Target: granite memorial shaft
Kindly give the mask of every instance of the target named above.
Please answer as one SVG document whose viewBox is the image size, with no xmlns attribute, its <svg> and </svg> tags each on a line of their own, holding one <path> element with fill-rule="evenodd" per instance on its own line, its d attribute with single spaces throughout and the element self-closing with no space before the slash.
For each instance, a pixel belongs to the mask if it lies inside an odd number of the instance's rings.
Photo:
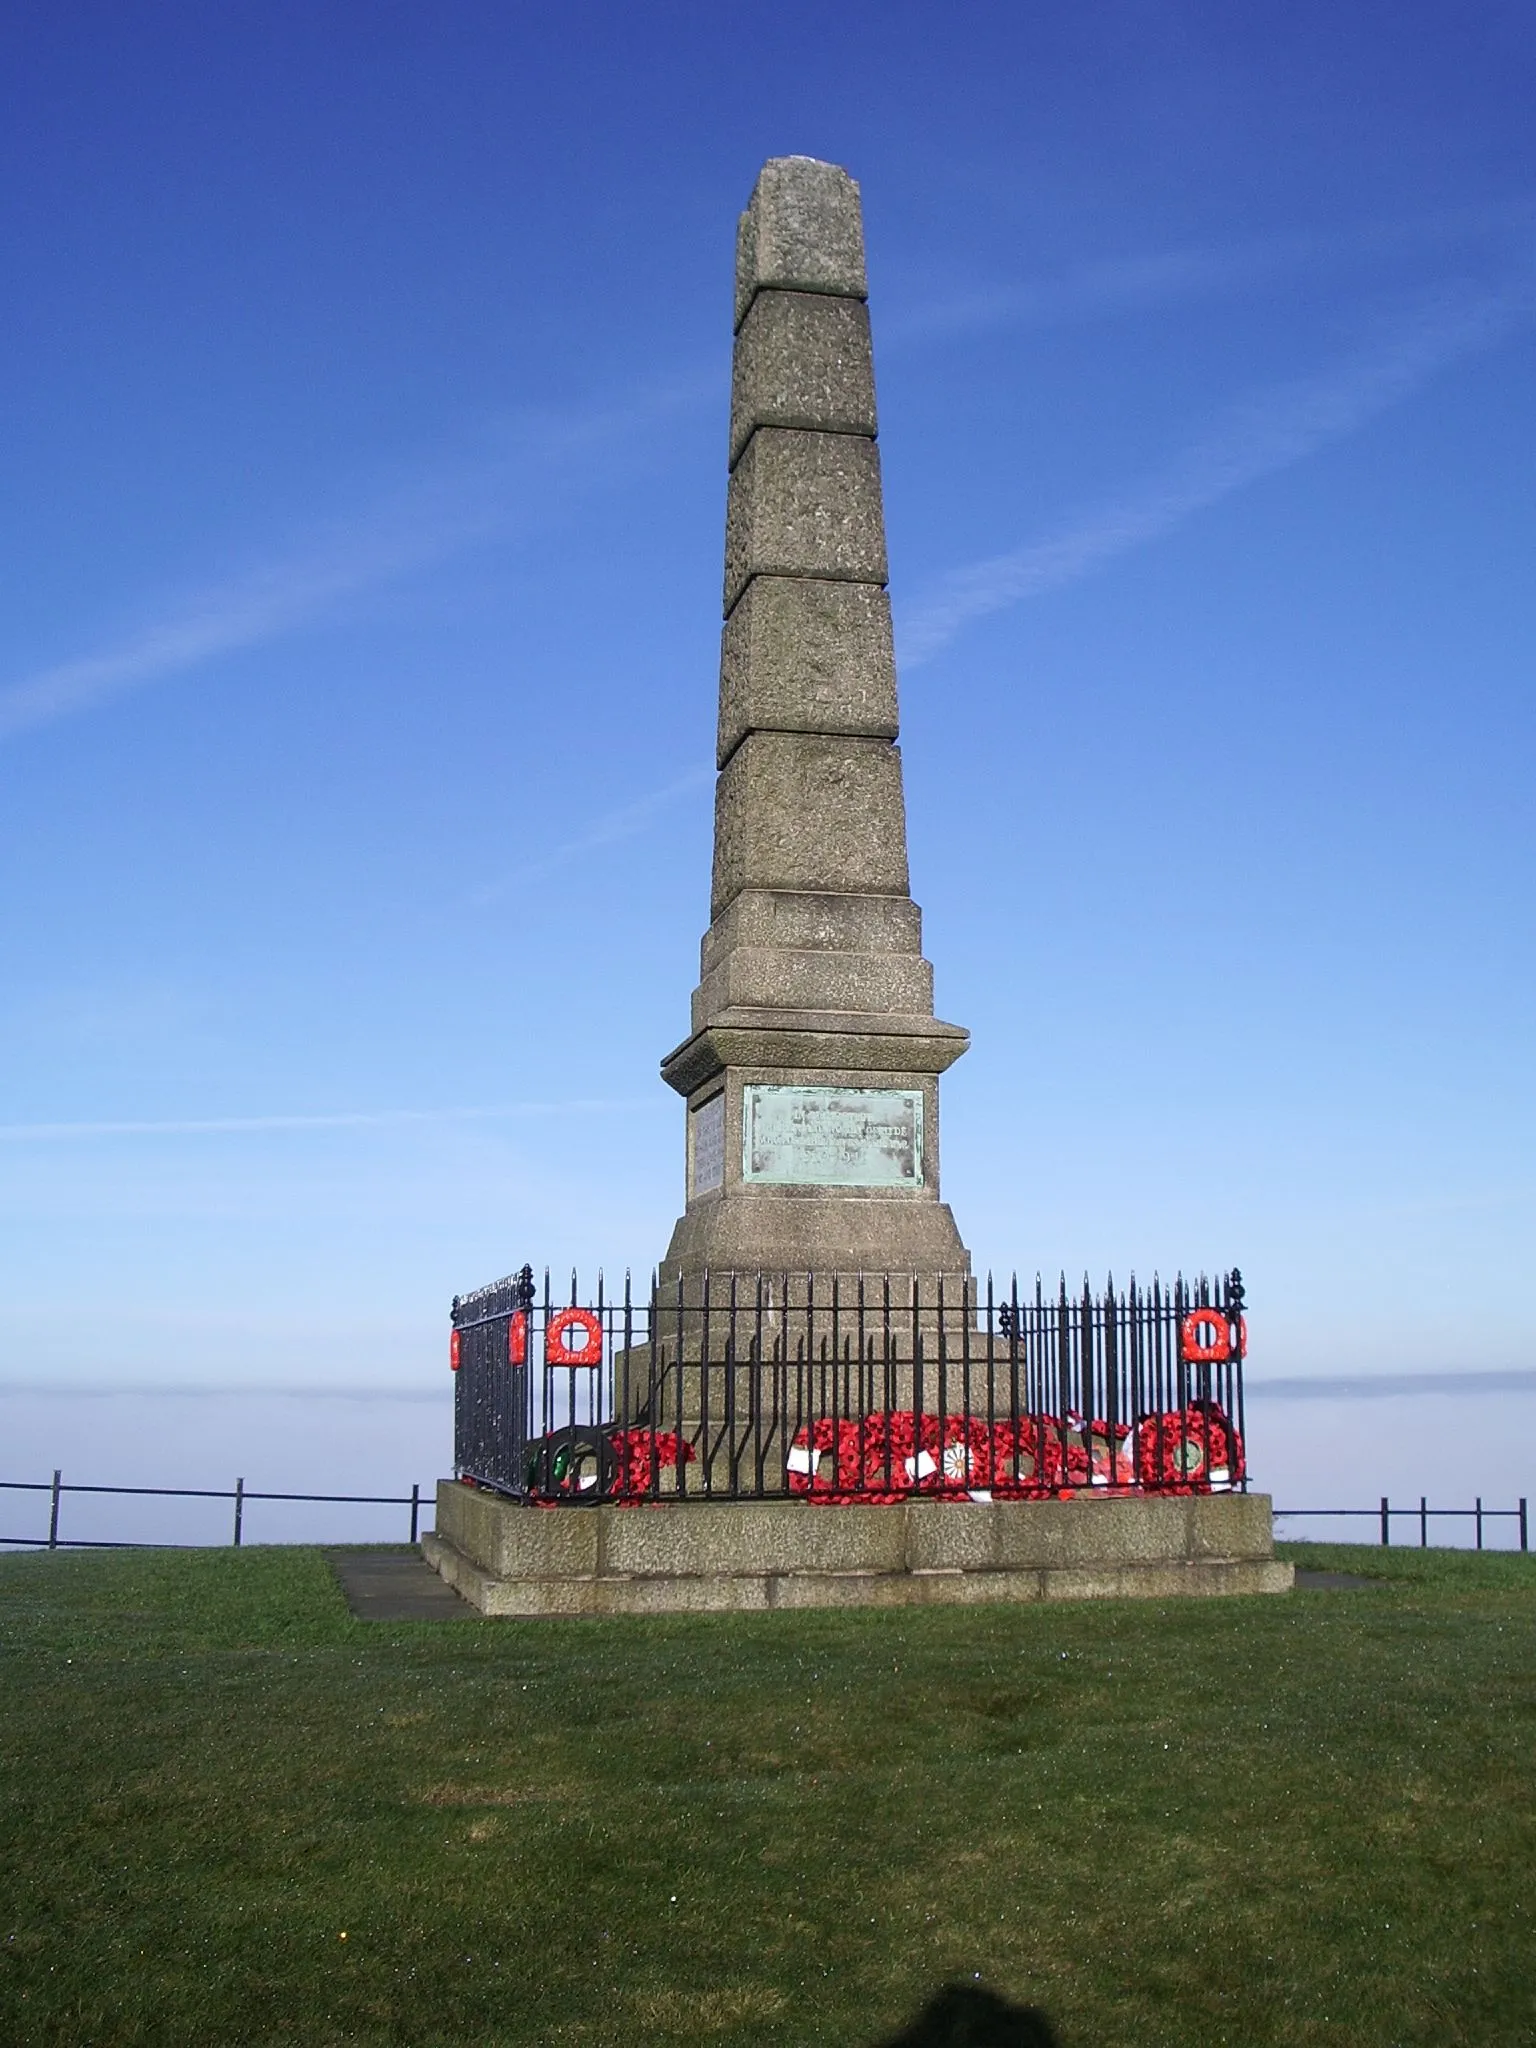
<svg viewBox="0 0 1536 2048">
<path fill-rule="evenodd" d="M 935 1017 L 931 966 L 922 955 L 921 914 L 910 893 L 874 382 L 859 187 L 841 168 L 790 156 L 766 163 L 738 229 L 712 899 L 689 1035 L 662 1063 L 663 1077 L 687 1102 L 687 1200 L 661 1271 L 665 1282 L 713 1273 L 907 1274 L 929 1292 L 941 1275 L 963 1287 L 970 1260 L 939 1190 L 938 1077 L 967 1049 L 968 1033 Z"/>
</svg>

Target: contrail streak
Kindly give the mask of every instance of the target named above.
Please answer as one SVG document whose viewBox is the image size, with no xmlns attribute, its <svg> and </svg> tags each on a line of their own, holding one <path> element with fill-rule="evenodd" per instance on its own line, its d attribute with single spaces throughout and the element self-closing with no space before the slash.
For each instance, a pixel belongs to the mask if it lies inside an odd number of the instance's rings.
<svg viewBox="0 0 1536 2048">
<path fill-rule="evenodd" d="M 1384 346 L 1365 349 L 1323 377 L 1279 385 L 1233 412 L 1217 431 L 1197 442 L 1160 476 L 1091 511 L 1055 535 L 953 572 L 901 623 L 900 652 L 908 669 L 928 659 L 970 622 L 1071 582 L 1127 551 L 1163 535 L 1191 516 L 1255 481 L 1286 468 L 1346 435 L 1406 398 L 1452 362 L 1493 345 L 1530 319 L 1534 302 L 1529 284 L 1522 289 L 1440 304 L 1422 313 Z"/>
<path fill-rule="evenodd" d="M 634 1099 L 584 1099 L 533 1101 L 489 1107 L 451 1107 L 435 1109 L 153 1120 L 115 1120 L 0 1124 L 0 1142 L 43 1142 L 116 1138 L 242 1135 L 335 1130 L 385 1129 L 409 1126 L 581 1113 L 628 1111 L 649 1105 Z"/>
<path fill-rule="evenodd" d="M 702 767 L 605 815 L 592 829 L 555 846 L 524 865 L 475 892 L 472 899 L 477 905 L 490 902 L 583 852 L 626 838 L 644 829 L 653 817 L 676 799 L 714 780 L 714 768 Z"/>
<path fill-rule="evenodd" d="M 1313 229 L 1241 242 L 1089 258 L 1060 272 L 1019 281 L 996 280 L 983 287 L 913 304 L 881 324 L 882 345 L 900 348 L 999 327 L 1036 331 L 1098 320 L 1196 299 L 1281 289 L 1299 274 L 1345 270 L 1357 284 L 1362 267 L 1421 257 L 1426 250 L 1456 246 L 1486 247 L 1528 242 L 1536 215 L 1531 199 L 1521 198 L 1502 205 L 1447 211 L 1420 217 L 1357 222 L 1337 229 Z"/>
<path fill-rule="evenodd" d="M 261 645 L 332 615 L 346 600 L 482 543 L 506 540 L 544 523 L 574 474 L 594 479 L 590 466 L 571 463 L 572 453 L 599 446 L 609 459 L 651 427 L 713 393 L 717 378 L 684 377 L 641 393 L 630 404 L 563 416 L 526 415 L 492 436 L 508 445 L 458 465 L 443 464 L 366 509 L 340 535 L 323 536 L 277 563 L 195 594 L 168 616 L 107 648 L 48 667 L 0 692 L 0 740 L 85 710 L 131 691 L 191 670 L 219 656 Z"/>
</svg>

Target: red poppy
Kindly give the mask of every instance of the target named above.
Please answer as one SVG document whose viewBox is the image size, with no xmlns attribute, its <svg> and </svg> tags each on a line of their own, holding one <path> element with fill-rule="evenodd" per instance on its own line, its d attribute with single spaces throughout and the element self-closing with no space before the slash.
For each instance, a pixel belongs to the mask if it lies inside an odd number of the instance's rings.
<svg viewBox="0 0 1536 2048">
<path fill-rule="evenodd" d="M 1220 1409 L 1208 1403 L 1177 1414 L 1147 1417 L 1138 1425 L 1072 1416 L 1066 1429 L 1054 1416 L 1027 1416 L 989 1423 L 981 1418 L 895 1411 L 851 1419 L 818 1418 L 797 1430 L 786 1458 L 786 1479 L 790 1492 L 822 1505 L 889 1503 L 912 1497 L 967 1498 L 981 1493 L 995 1499 L 1069 1497 L 1084 1489 L 1119 1497 L 1136 1491 L 1186 1493 L 1226 1489 L 1244 1477 L 1241 1441 Z"/>
</svg>

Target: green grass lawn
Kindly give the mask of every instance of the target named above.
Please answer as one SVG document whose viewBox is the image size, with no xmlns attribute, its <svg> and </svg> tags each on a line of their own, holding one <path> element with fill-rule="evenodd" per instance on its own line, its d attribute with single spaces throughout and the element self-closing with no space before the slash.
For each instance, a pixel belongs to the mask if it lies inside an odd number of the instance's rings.
<svg viewBox="0 0 1536 2048">
<path fill-rule="evenodd" d="M 31 1555 L 0 1558 L 0 2039 L 7 2043 L 834 2043 L 864 2048 L 894 2034 L 944 1981 L 980 1982 L 1046 2013 L 1062 2045 L 1536 2042 L 1536 1558 L 1291 1545 L 1293 1558 L 1381 1575 L 1371 1590 L 1261 1599 L 602 1621 L 354 1623 L 315 1551 Z"/>
</svg>

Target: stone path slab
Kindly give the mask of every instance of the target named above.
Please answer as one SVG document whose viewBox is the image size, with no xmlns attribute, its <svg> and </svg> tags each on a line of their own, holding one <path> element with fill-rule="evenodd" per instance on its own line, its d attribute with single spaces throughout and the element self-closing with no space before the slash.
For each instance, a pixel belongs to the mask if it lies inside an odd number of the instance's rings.
<svg viewBox="0 0 1536 2048">
<path fill-rule="evenodd" d="M 477 1611 L 440 1576 L 414 1547 L 385 1549 L 327 1549 L 322 1554 L 335 1572 L 353 1618 L 370 1621 L 477 1619 Z"/>
<path fill-rule="evenodd" d="M 1297 1590 L 1348 1590 L 1369 1589 L 1381 1585 L 1383 1581 L 1344 1572 L 1315 1569 L 1306 1569 L 1298 1567 L 1295 1574 L 1295 1586 Z"/>
</svg>

